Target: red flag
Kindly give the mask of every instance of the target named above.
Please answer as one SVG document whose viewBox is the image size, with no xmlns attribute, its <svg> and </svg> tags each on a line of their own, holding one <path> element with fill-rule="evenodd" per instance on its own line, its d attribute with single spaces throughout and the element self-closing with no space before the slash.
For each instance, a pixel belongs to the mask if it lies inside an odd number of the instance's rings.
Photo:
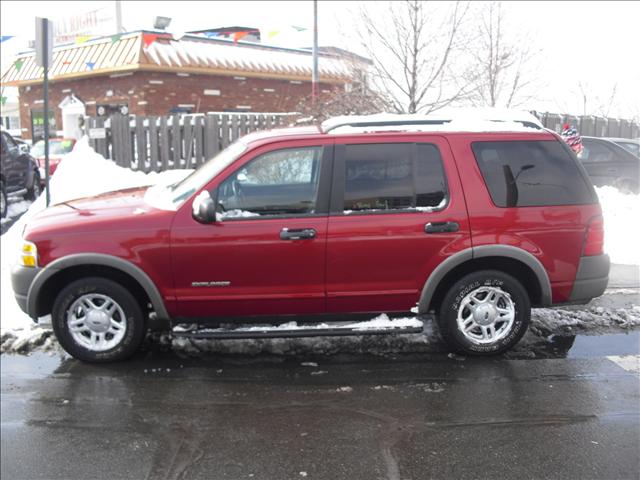
<svg viewBox="0 0 640 480">
<path fill-rule="evenodd" d="M 145 34 L 147 33 L 143 34 L 143 43 L 145 48 L 152 44 L 158 37 L 158 35 L 156 34 Z"/>
<path fill-rule="evenodd" d="M 249 34 L 251 32 L 245 31 L 238 31 L 240 32 L 235 32 L 232 37 L 234 41 L 234 43 L 236 43 L 245 36 Z"/>
</svg>

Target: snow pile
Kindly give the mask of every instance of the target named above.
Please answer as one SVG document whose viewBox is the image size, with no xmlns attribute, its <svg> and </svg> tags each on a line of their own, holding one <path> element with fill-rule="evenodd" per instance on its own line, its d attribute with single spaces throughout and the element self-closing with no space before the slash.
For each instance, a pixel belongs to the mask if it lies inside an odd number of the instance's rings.
<svg viewBox="0 0 640 480">
<path fill-rule="evenodd" d="M 640 194 L 625 194 L 613 187 L 605 186 L 596 189 L 603 212 L 605 233 L 605 251 L 610 255 L 612 264 L 640 265 L 640 249 L 636 243 L 640 237 Z"/>
<path fill-rule="evenodd" d="M 173 337 L 167 333 L 151 333 L 149 339 L 153 344 L 179 352 L 195 355 L 211 353 L 220 354 L 229 354 L 252 355 L 268 354 L 284 356 L 327 355 L 342 353 L 383 355 L 394 353 L 446 352 L 450 350 L 442 342 L 432 322 L 425 322 L 423 334 L 360 335 L 333 337 L 313 337 L 228 340 L 206 339 L 194 339 L 183 337 Z M 386 314 L 374 322 L 400 322 L 414 325 L 422 322 L 413 318 L 389 320 Z"/>
<path fill-rule="evenodd" d="M 398 318 L 390 319 L 387 314 L 382 314 L 372 319 L 365 321 L 351 323 L 347 322 L 341 323 L 339 327 L 345 329 L 352 329 L 357 331 L 361 331 L 385 329 L 396 329 L 419 328 L 423 327 L 423 322 L 416 318 Z M 212 333 L 231 330 L 232 328 L 234 332 L 256 332 L 300 330 L 309 330 L 330 329 L 338 326 L 326 323 L 308 324 L 299 324 L 294 321 L 289 322 L 277 325 L 246 325 L 237 327 L 233 325 L 223 328 L 202 329 L 201 332 L 210 332 Z M 183 332 L 188 331 L 191 329 L 178 325 L 172 329 L 175 332 Z"/>
<path fill-rule="evenodd" d="M 121 189 L 158 184 L 171 184 L 184 177 L 192 170 L 172 170 L 160 173 L 145 174 L 120 167 L 95 152 L 89 145 L 86 137 L 76 143 L 72 153 L 65 157 L 50 180 L 51 204 L 57 203 Z M 0 327 L 2 351 L 17 351 L 47 342 L 49 332 L 35 325 L 29 317 L 22 312 L 15 300 L 10 279 L 10 271 L 19 251 L 22 231 L 26 222 L 37 213 L 45 208 L 46 202 L 44 193 L 36 201 L 31 204 L 25 214 L 1 237 L 0 307 Z M 18 209 L 28 206 L 23 202 L 8 207 Z"/>
<path fill-rule="evenodd" d="M 588 332 L 597 332 L 614 328 L 623 329 L 631 329 L 640 327 L 640 306 L 636 305 L 630 308 L 609 308 L 593 305 L 580 310 L 557 308 L 559 309 L 533 309 L 532 314 L 531 331 L 543 338 L 553 334 L 574 334 Z"/>
</svg>

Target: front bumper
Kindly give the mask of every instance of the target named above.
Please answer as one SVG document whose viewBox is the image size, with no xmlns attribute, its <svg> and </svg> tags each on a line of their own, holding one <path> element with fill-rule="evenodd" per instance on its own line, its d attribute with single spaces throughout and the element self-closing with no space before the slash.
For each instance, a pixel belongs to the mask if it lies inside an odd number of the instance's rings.
<svg viewBox="0 0 640 480">
<path fill-rule="evenodd" d="M 42 269 L 37 267 L 25 267 L 20 265 L 16 265 L 12 268 L 11 277 L 12 285 L 15 297 L 18 304 L 23 311 L 28 314 L 27 302 L 29 290 L 32 283 L 35 278 Z"/>
<path fill-rule="evenodd" d="M 605 255 L 581 257 L 576 277 L 570 298 L 570 302 L 582 303 L 586 303 L 590 300 L 603 294 L 607 286 L 609 278 L 610 260 L 608 254 L 603 254 Z"/>
</svg>

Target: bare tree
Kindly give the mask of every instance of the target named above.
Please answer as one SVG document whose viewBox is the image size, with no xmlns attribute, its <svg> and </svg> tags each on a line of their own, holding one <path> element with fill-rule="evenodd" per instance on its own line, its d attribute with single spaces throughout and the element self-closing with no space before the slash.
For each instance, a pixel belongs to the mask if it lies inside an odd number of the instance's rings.
<svg viewBox="0 0 640 480">
<path fill-rule="evenodd" d="M 582 115 L 599 115 L 604 117 L 608 117 L 615 103 L 618 89 L 618 83 L 614 82 L 611 86 L 611 88 L 601 88 L 601 92 L 606 94 L 604 97 L 595 93 L 596 90 L 587 82 L 578 81 L 578 92 L 575 92 L 579 95 L 582 106 Z"/>
<path fill-rule="evenodd" d="M 384 14 L 376 17 L 365 8 L 361 8 L 358 35 L 366 54 L 374 61 L 371 70 L 371 86 L 381 92 L 388 98 L 391 109 L 398 113 L 429 113 L 462 98 L 466 93 L 468 84 L 457 82 L 453 67 L 464 43 L 463 22 L 469 8 L 468 3 L 457 2 L 453 5 L 415 0 L 404 0 L 400 2 L 391 2 Z"/>
<path fill-rule="evenodd" d="M 471 102 L 474 106 L 503 107 L 516 107 L 533 97 L 528 90 L 535 77 L 529 67 L 537 52 L 530 47 L 528 42 L 507 33 L 505 14 L 501 2 L 490 2 L 483 8 L 478 25 L 477 36 L 474 40 L 471 52 L 473 59 L 466 77 L 474 86 L 473 92 L 470 96 Z"/>
<path fill-rule="evenodd" d="M 315 105 L 312 103 L 310 98 L 301 102 L 295 110 L 300 113 L 301 118 L 297 122 L 297 124 L 315 124 L 320 123 L 327 119 L 335 116 L 348 115 L 362 115 L 378 113 L 387 109 L 389 104 L 387 100 L 377 92 L 373 91 L 365 84 L 352 84 L 348 90 L 321 95 Z"/>
<path fill-rule="evenodd" d="M 371 64 L 364 59 L 355 55 L 351 57 L 342 54 L 341 59 L 346 66 L 349 72 L 348 76 L 350 80 L 343 88 L 327 93 L 322 93 L 314 105 L 309 97 L 297 104 L 296 111 L 300 113 L 301 118 L 295 123 L 299 124 L 313 124 L 320 123 L 331 117 L 345 115 L 362 115 L 378 113 L 387 110 L 390 104 L 389 100 L 380 92 L 373 90 L 369 84 L 370 71 Z"/>
</svg>

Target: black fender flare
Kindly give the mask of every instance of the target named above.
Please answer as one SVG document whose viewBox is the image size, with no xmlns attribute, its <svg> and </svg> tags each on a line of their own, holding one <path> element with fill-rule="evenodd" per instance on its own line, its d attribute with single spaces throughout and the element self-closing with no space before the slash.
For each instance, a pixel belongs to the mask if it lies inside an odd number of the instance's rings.
<svg viewBox="0 0 640 480">
<path fill-rule="evenodd" d="M 52 276 L 70 267 L 85 265 L 99 265 L 111 267 L 131 276 L 147 293 L 158 319 L 169 320 L 169 316 L 159 291 L 151 279 L 142 269 L 130 262 L 121 258 L 105 254 L 94 253 L 71 254 L 55 260 L 41 270 L 34 279 L 29 288 L 27 296 L 27 312 L 30 317 L 37 318 L 37 312 L 36 308 L 39 294 L 42 287 Z"/>
<path fill-rule="evenodd" d="M 439 284 L 450 271 L 462 264 L 475 258 L 490 257 L 504 257 L 514 259 L 528 266 L 534 273 L 538 281 L 541 292 L 541 306 L 551 306 L 552 302 L 551 286 L 546 270 L 539 260 L 532 254 L 520 248 L 507 245 L 484 245 L 463 250 L 453 255 L 440 264 L 433 271 L 425 283 L 420 298 L 418 305 L 418 310 L 421 314 L 426 313 L 432 298 Z"/>
</svg>

